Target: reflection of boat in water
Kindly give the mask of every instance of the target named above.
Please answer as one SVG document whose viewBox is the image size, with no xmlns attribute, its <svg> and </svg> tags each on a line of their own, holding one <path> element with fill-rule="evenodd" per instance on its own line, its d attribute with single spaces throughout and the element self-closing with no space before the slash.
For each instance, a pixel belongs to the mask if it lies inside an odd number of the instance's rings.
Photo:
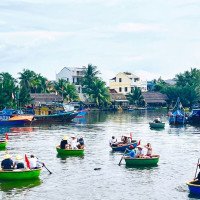
<svg viewBox="0 0 200 200">
<path fill-rule="evenodd" d="M 9 132 L 12 133 L 28 132 L 33 132 L 35 128 L 33 127 L 11 127 Z"/>
<path fill-rule="evenodd" d="M 28 180 L 18 181 L 20 180 L 16 181 L 18 180 L 12 181 L 0 181 L 0 190 L 6 192 L 10 191 L 14 189 L 18 190 L 21 189 L 19 190 L 24 189 L 29 189 L 40 185 L 41 184 L 41 180 L 38 178 L 33 180 Z"/>
</svg>

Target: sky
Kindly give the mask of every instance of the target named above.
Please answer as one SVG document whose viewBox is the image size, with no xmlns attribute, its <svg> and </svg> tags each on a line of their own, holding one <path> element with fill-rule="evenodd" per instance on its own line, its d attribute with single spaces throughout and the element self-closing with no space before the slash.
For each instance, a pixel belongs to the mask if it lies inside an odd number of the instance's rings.
<svg viewBox="0 0 200 200">
<path fill-rule="evenodd" d="M 200 0 L 90 0 L 0 0 L 0 72 L 8 72 L 17 78 L 23 69 L 30 69 L 44 76 L 50 80 L 56 80 L 56 74 L 64 67 L 77 67 L 86 66 L 90 64 L 97 66 L 104 81 L 108 82 L 108 80 L 112 78 L 119 72 L 131 72 L 141 77 L 142 80 L 150 80 L 161 77 L 164 79 L 174 78 L 175 74 L 183 72 L 192 68 L 200 68 Z"/>
</svg>

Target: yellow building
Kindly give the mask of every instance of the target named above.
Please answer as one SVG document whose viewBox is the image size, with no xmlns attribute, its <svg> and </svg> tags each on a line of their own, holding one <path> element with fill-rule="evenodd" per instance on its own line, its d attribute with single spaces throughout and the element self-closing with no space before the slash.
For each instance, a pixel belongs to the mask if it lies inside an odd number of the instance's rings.
<svg viewBox="0 0 200 200">
<path fill-rule="evenodd" d="M 127 72 L 119 72 L 114 78 L 110 79 L 109 85 L 110 89 L 115 89 L 117 93 L 121 93 L 126 94 L 131 93 L 131 92 L 135 87 L 139 87 L 142 91 L 147 91 L 147 81 L 140 81 L 140 78 L 137 76 L 131 73 Z"/>
</svg>

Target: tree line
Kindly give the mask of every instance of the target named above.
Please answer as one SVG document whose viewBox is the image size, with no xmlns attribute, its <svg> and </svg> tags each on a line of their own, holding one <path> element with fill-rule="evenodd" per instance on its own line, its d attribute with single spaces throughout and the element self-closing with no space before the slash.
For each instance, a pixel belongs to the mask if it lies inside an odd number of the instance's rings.
<svg viewBox="0 0 200 200">
<path fill-rule="evenodd" d="M 38 74 L 33 71 L 28 69 L 24 69 L 23 72 L 18 73 L 20 78 L 15 79 L 12 75 L 6 72 L 0 73 L 0 107 L 1 109 L 5 107 L 10 108 L 16 108 L 20 105 L 22 107 L 27 104 L 30 104 L 32 100 L 30 94 L 31 93 L 53 93 L 58 94 L 63 97 L 63 100 L 68 102 L 75 101 L 79 101 L 79 96 L 76 89 L 75 85 L 71 84 L 67 81 L 60 78 L 58 82 L 54 81 L 50 81 L 46 78 L 40 74 Z M 84 75 L 81 79 L 80 82 L 83 88 L 84 92 L 89 96 L 91 100 L 99 106 L 104 106 L 110 102 L 109 90 L 104 81 L 98 76 L 100 73 L 97 69 L 97 67 L 89 64 L 86 70 L 83 71 Z"/>
<path fill-rule="evenodd" d="M 63 79 L 61 79 L 57 82 L 49 80 L 40 74 L 38 74 L 33 71 L 28 69 L 24 69 L 23 71 L 19 73 L 19 78 L 15 79 L 12 75 L 6 72 L 0 73 L 0 105 L 1 109 L 5 107 L 10 108 L 16 108 L 20 105 L 22 107 L 26 104 L 30 104 L 32 100 L 30 94 L 31 93 L 53 93 L 58 94 L 64 98 L 62 99 L 68 102 L 75 101 L 79 101 L 79 96 L 76 89 L 75 85 L 71 84 L 67 81 Z M 154 91 L 158 91 L 167 95 L 170 101 L 176 101 L 179 96 L 183 105 L 191 107 L 195 104 L 197 104 L 200 98 L 200 70 L 195 68 L 194 69 L 190 68 L 192 69 L 176 75 L 174 79 L 175 83 L 174 85 L 170 85 L 165 82 L 161 77 L 158 80 L 154 79 Z M 100 73 L 95 65 L 89 64 L 87 68 L 83 72 L 84 76 L 80 79 L 79 83 L 82 87 L 83 92 L 99 107 L 105 107 L 111 105 L 109 92 L 109 88 L 107 87 L 105 82 L 100 78 Z M 144 99 L 141 91 L 139 88 L 135 88 L 127 97 L 131 105 L 141 106 L 144 105 Z"/>
</svg>

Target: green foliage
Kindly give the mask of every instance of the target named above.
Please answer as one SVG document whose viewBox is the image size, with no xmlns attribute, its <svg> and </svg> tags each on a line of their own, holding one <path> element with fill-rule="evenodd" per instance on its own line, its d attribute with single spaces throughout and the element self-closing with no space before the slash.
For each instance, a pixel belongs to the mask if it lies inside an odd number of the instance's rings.
<svg viewBox="0 0 200 200">
<path fill-rule="evenodd" d="M 158 80 L 154 79 L 153 81 L 154 85 L 154 91 L 161 91 L 165 86 L 166 88 L 166 84 L 164 80 L 160 77 Z"/>
<path fill-rule="evenodd" d="M 62 96 L 64 101 L 65 98 L 68 101 L 78 101 L 79 99 L 78 92 L 77 94 L 76 88 L 75 86 L 70 84 L 70 83 L 63 79 L 59 79 L 58 83 L 54 83 L 54 92 L 58 92 L 60 96 Z"/>
<path fill-rule="evenodd" d="M 99 78 L 98 77 L 97 75 L 101 73 L 98 70 L 97 72 L 97 67 L 92 65 L 93 64 L 89 64 L 87 69 L 84 72 L 84 76 L 82 79 L 82 81 L 83 91 L 90 96 L 91 100 L 99 106 L 105 106 L 109 104 L 110 104 L 110 99 L 109 90 L 106 86 L 106 83 Z"/>
<path fill-rule="evenodd" d="M 131 91 L 133 92 L 128 94 L 128 99 L 131 105 L 142 106 L 144 106 L 144 99 L 142 95 L 141 89 L 137 87 L 136 87 Z"/>
<path fill-rule="evenodd" d="M 9 73 L 1 73 L 0 76 L 0 106 L 1 108 L 6 107 L 15 107 L 17 103 L 17 100 L 12 98 L 12 94 L 13 96 L 17 91 L 18 93 L 18 87 L 16 86 L 17 82 Z"/>
</svg>

